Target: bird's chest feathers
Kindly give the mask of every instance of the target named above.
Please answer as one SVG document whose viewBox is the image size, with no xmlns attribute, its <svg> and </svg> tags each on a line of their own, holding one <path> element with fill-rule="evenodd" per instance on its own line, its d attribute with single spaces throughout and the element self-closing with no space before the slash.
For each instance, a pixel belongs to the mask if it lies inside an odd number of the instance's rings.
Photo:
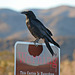
<svg viewBox="0 0 75 75">
<path fill-rule="evenodd" d="M 34 26 L 33 28 L 31 24 L 30 23 L 30 22 L 28 18 L 26 20 L 26 24 L 28 28 L 31 32 L 34 30 Z"/>
<path fill-rule="evenodd" d="M 31 27 L 29 21 L 28 17 L 26 20 L 26 24 L 29 29 Z"/>
</svg>

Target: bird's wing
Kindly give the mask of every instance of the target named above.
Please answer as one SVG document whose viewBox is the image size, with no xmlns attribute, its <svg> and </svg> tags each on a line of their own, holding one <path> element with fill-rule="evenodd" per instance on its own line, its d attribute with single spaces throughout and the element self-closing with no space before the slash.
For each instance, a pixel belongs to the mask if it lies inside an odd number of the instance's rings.
<svg viewBox="0 0 75 75">
<path fill-rule="evenodd" d="M 45 31 L 46 34 L 50 36 L 52 36 L 52 35 L 51 31 L 46 28 L 38 19 L 34 19 L 31 21 L 33 24 L 37 24 L 36 27 L 38 27 L 44 31 Z"/>
</svg>

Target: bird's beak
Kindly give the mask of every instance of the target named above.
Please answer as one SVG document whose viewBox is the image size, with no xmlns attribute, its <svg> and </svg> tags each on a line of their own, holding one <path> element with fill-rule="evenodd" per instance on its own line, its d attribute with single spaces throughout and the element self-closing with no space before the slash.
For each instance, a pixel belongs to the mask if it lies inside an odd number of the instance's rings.
<svg viewBox="0 0 75 75">
<path fill-rule="evenodd" d="M 25 11 L 21 12 L 21 14 L 28 14 L 26 13 L 28 12 Z"/>
</svg>

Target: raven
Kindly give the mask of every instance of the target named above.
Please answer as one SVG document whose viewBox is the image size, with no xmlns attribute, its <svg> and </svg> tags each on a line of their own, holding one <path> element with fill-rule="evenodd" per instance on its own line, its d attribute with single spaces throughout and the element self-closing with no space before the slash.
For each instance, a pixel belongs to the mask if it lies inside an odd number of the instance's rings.
<svg viewBox="0 0 75 75">
<path fill-rule="evenodd" d="M 55 45 L 60 48 L 60 46 L 53 40 L 51 36 L 52 36 L 52 35 L 51 31 L 46 28 L 42 23 L 43 22 L 41 22 L 36 18 L 35 14 L 31 11 L 25 11 L 21 12 L 21 14 L 25 14 L 26 16 L 26 24 L 28 28 L 31 33 L 36 39 L 34 42 L 34 43 L 38 43 L 38 42 L 41 37 L 44 41 L 48 49 L 52 55 L 53 57 L 55 54 L 50 45 L 49 42 L 53 43 Z"/>
</svg>

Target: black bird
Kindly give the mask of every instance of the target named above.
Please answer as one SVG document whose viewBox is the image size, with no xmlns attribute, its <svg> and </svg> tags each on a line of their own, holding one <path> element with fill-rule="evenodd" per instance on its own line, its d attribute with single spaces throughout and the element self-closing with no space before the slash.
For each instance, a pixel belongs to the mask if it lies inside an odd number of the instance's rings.
<svg viewBox="0 0 75 75">
<path fill-rule="evenodd" d="M 38 19 L 37 19 L 35 15 L 32 11 L 24 11 L 22 12 L 21 13 L 21 14 L 25 14 L 26 16 L 26 24 L 28 28 L 31 33 L 36 39 L 34 42 L 34 43 L 38 42 L 40 38 L 44 39 L 44 41 L 48 49 L 52 55 L 52 56 L 55 55 L 55 54 L 50 45 L 49 42 L 53 43 L 55 45 L 60 48 L 60 46 L 53 40 L 51 36 L 52 36 L 51 30 L 50 32 Z"/>
</svg>

